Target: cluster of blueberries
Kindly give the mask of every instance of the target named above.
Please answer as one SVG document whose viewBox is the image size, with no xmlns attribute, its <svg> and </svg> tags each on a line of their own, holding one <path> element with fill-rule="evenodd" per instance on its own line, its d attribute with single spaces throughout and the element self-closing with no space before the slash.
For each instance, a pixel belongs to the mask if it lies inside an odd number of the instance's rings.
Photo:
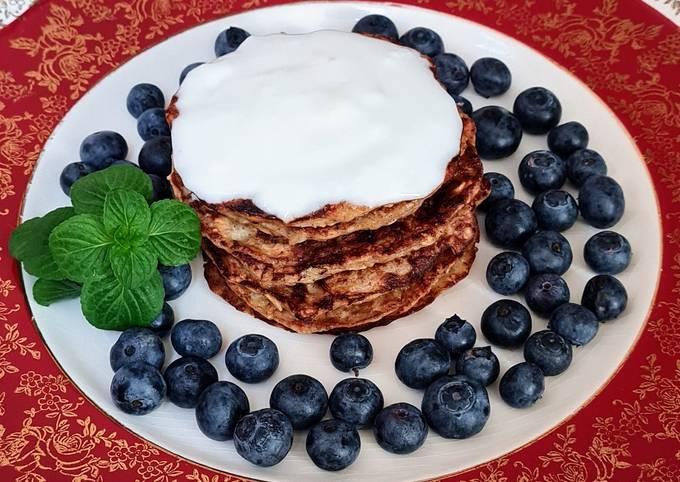
<svg viewBox="0 0 680 482">
<path fill-rule="evenodd" d="M 343 334 L 334 339 L 330 348 L 330 360 L 337 369 L 356 375 L 338 382 L 329 395 L 322 384 L 313 377 L 302 374 L 291 375 L 279 381 L 271 391 L 269 407 L 251 412 L 247 394 L 237 385 L 228 381 L 219 381 L 216 369 L 208 360 L 220 352 L 223 342 L 219 329 L 212 321 L 187 319 L 174 324 L 174 312 L 169 308 L 164 313 L 164 321 L 149 328 L 130 328 L 122 333 L 110 351 L 110 364 L 114 372 L 110 390 L 114 404 L 125 413 L 142 416 L 157 408 L 165 398 L 179 407 L 195 409 L 196 426 L 208 437 L 217 441 L 233 440 L 237 453 L 253 464 L 264 467 L 272 466 L 282 461 L 290 450 L 295 430 L 307 430 L 306 449 L 311 460 L 320 468 L 331 471 L 344 469 L 355 461 L 360 451 L 361 443 L 358 429 L 372 426 L 375 439 L 382 448 L 394 454 L 409 454 L 424 444 L 428 431 L 428 422 L 445 436 L 461 438 L 481 429 L 451 429 L 446 410 L 468 411 L 466 387 L 476 388 L 473 397 L 486 396 L 486 392 L 468 383 L 464 377 L 443 377 L 438 388 L 429 388 L 423 402 L 423 412 L 409 403 L 397 403 L 385 407 L 382 393 L 374 383 L 357 375 L 372 362 L 373 350 L 369 340 L 358 334 Z M 233 341 L 226 350 L 225 362 L 230 375 L 244 383 L 259 383 L 271 377 L 279 366 L 279 353 L 275 344 L 263 335 L 249 333 Z M 172 347 L 181 356 L 163 369 L 166 355 L 162 338 L 169 334 Z M 483 411 L 485 420 L 489 412 L 488 397 L 484 408 L 474 398 L 475 407 Z M 447 396 L 448 406 L 439 407 L 438 397 Z M 323 420 L 328 410 L 333 418 Z"/>
<path fill-rule="evenodd" d="M 486 212 L 485 229 L 488 239 L 497 246 L 518 251 L 504 251 L 490 260 L 486 275 L 490 287 L 499 294 L 510 295 L 523 291 L 527 305 L 538 314 L 549 318 L 548 329 L 531 334 L 531 314 L 522 304 L 510 299 L 499 300 L 488 307 L 482 315 L 481 329 L 488 341 L 502 348 L 524 348 L 525 362 L 511 367 L 500 380 L 499 389 L 503 401 L 516 408 L 530 407 L 543 393 L 545 377 L 562 373 L 571 363 L 572 347 L 585 345 L 596 335 L 599 323 L 614 319 L 622 313 L 627 303 L 626 289 L 614 276 L 628 266 L 631 256 L 631 244 L 621 235 L 612 231 L 602 231 L 591 237 L 584 246 L 584 259 L 597 274 L 586 283 L 580 304 L 570 303 L 570 291 L 562 276 L 572 263 L 572 251 L 568 240 L 561 234 L 576 222 L 579 212 L 586 223 L 600 229 L 611 228 L 622 218 L 625 206 L 623 191 L 618 183 L 607 175 L 606 162 L 598 152 L 587 148 L 589 137 L 586 128 L 578 122 L 559 124 L 562 112 L 561 105 L 554 93 L 542 86 L 525 89 L 516 98 L 511 112 L 499 106 L 487 106 L 473 111 L 470 102 L 459 96 L 470 81 L 477 93 L 487 98 L 504 94 L 511 85 L 511 72 L 502 61 L 492 58 L 479 59 L 469 69 L 459 56 L 442 52 L 441 41 L 436 33 L 422 28 L 409 31 L 400 41 L 428 55 L 433 55 L 437 76 L 465 113 L 471 116 L 477 128 L 476 143 L 480 156 L 485 159 L 500 159 L 515 153 L 524 132 L 535 135 L 546 134 L 549 150 L 530 151 L 520 162 L 518 173 L 522 186 L 535 197 L 532 206 L 514 198 L 514 188 L 507 176 L 492 172 L 484 174 L 493 189 L 480 208 Z M 461 374 L 483 386 L 493 382 L 499 374 L 498 361 L 488 347 L 474 348 L 474 329 L 455 317 L 447 321 L 452 333 L 462 330 L 468 334 L 468 346 L 461 350 L 442 338 L 416 340 L 405 346 L 397 361 L 397 372 L 404 383 L 414 388 L 439 386 L 438 380 L 449 372 L 449 357 L 456 374 Z M 362 31 L 388 36 L 392 33 L 388 19 L 373 17 L 364 20 L 372 27 Z M 562 187 L 568 179 L 578 190 L 578 201 Z M 485 394 L 479 398 L 480 407 L 489 406 Z"/>
<path fill-rule="evenodd" d="M 139 154 L 138 165 L 126 159 L 128 155 L 128 144 L 122 135 L 113 131 L 98 131 L 87 136 L 80 145 L 80 161 L 67 164 L 60 175 L 60 185 L 65 195 L 70 195 L 71 186 L 79 179 L 93 172 L 101 170 L 113 165 L 127 165 L 140 168 L 149 176 L 153 187 L 152 202 L 173 197 L 173 193 L 167 178 L 172 169 L 172 147 L 169 128 L 165 119 L 164 96 L 158 87 L 151 84 L 144 83 L 133 86 L 126 101 L 128 110 L 137 120 L 138 133 L 145 142 Z"/>
<path fill-rule="evenodd" d="M 368 15 L 355 24 L 354 32 L 381 36 L 415 49 L 432 59 L 439 79 L 462 111 L 471 116 L 477 127 L 477 145 L 481 158 L 498 160 L 516 151 L 523 133 L 548 134 L 549 150 L 530 152 L 518 166 L 522 186 L 536 196 L 532 207 L 514 198 L 514 187 L 508 178 L 499 173 L 486 173 L 492 192 L 480 208 L 486 212 L 485 230 L 489 239 L 498 246 L 518 250 L 499 253 L 488 265 L 486 276 L 491 289 L 505 296 L 523 291 L 527 304 L 537 314 L 551 318 L 547 329 L 531 334 L 531 314 L 522 304 L 506 298 L 495 302 L 482 314 L 481 329 L 487 341 L 500 348 L 523 348 L 526 361 L 509 368 L 500 379 L 499 392 L 504 401 L 517 409 L 533 405 L 544 392 L 544 377 L 560 374 L 570 366 L 573 346 L 585 345 L 597 333 L 598 323 L 616 318 L 626 307 L 627 297 L 624 287 L 613 276 L 629 266 L 631 247 L 622 235 L 607 230 L 594 235 L 584 246 L 585 261 L 598 274 L 586 284 L 580 305 L 569 303 L 570 292 L 561 276 L 571 265 L 572 253 L 568 241 L 559 233 L 574 225 L 579 212 L 587 223 L 599 228 L 611 228 L 622 216 L 625 204 L 620 186 L 606 175 L 606 163 L 597 152 L 587 149 L 588 133 L 577 121 L 559 125 L 562 109 L 556 95 L 541 86 L 527 89 L 516 98 L 512 113 L 496 105 L 473 110 L 471 103 L 460 95 L 471 81 L 475 91 L 486 98 L 503 94 L 510 87 L 511 73 L 505 64 L 496 58 L 481 58 L 469 68 L 459 56 L 445 52 L 439 34 L 419 26 L 399 36 L 395 25 L 383 15 Z M 445 438 L 467 438 L 479 432 L 489 419 L 490 405 L 486 388 L 500 376 L 499 360 L 489 346 L 475 347 L 477 335 L 472 325 L 455 314 L 438 327 L 433 338 L 416 339 L 401 349 L 394 364 L 397 377 L 408 387 L 424 390 L 421 410 L 406 402 L 384 406 L 383 394 L 374 383 L 357 375 L 372 362 L 373 351 L 369 341 L 359 333 L 336 336 L 330 347 L 330 360 L 337 369 L 356 375 L 339 382 L 328 395 L 322 383 L 307 375 L 292 375 L 279 381 L 271 392 L 270 407 L 252 412 L 245 392 L 233 382 L 219 381 L 216 369 L 208 360 L 220 352 L 223 342 L 219 329 L 211 321 L 186 319 L 174 324 L 174 312 L 168 303 L 148 328 L 131 328 L 122 333 L 109 354 L 114 374 L 110 393 L 115 404 L 126 413 L 143 415 L 158 407 L 165 397 L 181 408 L 194 408 L 198 428 L 209 438 L 220 441 L 232 440 L 238 454 L 257 466 L 271 466 L 281 462 L 291 448 L 294 430 L 308 430 L 305 449 L 313 462 L 323 470 L 341 470 L 356 461 L 361 445 L 358 429 L 372 427 L 377 444 L 393 454 L 412 453 L 424 443 L 429 427 Z M 130 92 L 126 105 L 138 123 L 138 133 L 146 141 L 139 157 L 139 167 L 150 175 L 158 199 L 172 194 L 165 178 L 171 171 L 171 147 L 162 91 L 152 84 L 138 84 Z M 249 334 L 234 340 L 227 349 L 224 362 L 232 376 L 243 383 L 257 383 L 270 378 L 279 365 L 277 345 L 263 335 Z M 127 145 L 120 135 L 107 131 L 89 135 L 81 147 L 81 162 L 67 165 L 60 182 L 67 195 L 74 180 L 115 163 L 126 163 Z M 161 267 L 168 301 L 184 293 L 192 277 L 189 266 L 169 269 Z M 236 26 L 221 32 L 214 43 L 217 57 L 235 51 L 250 34 Z M 181 356 L 164 369 L 165 351 L 161 338 L 170 333 L 171 346 Z M 568 178 L 579 190 L 578 202 L 561 188 Z M 190 71 L 202 63 L 189 64 L 180 74 L 180 85 Z M 333 418 L 323 420 L 328 410 Z"/>
</svg>

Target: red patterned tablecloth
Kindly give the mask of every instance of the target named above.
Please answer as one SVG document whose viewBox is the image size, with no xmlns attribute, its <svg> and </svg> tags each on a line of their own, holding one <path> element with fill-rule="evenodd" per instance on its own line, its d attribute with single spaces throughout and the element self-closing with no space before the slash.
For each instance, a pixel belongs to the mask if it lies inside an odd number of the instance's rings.
<svg viewBox="0 0 680 482">
<path fill-rule="evenodd" d="M 469 18 L 517 38 L 568 68 L 605 100 L 632 134 L 653 177 L 661 208 L 664 237 L 662 269 L 658 294 L 641 338 L 616 375 L 599 394 L 570 419 L 530 444 L 481 466 L 444 478 L 472 482 L 500 482 L 540 480 L 547 482 L 606 481 L 680 481 L 680 29 L 642 2 L 627 0 L 412 0 L 404 2 Z M 18 218 L 31 171 L 50 132 L 65 113 L 97 80 L 142 50 L 196 24 L 233 13 L 288 2 L 275 0 L 42 0 L 0 34 L 0 480 L 43 481 L 135 480 L 217 482 L 242 479 L 193 464 L 138 438 L 91 404 L 52 360 L 31 319 L 21 285 L 19 269 L 7 253 L 7 239 Z"/>
</svg>

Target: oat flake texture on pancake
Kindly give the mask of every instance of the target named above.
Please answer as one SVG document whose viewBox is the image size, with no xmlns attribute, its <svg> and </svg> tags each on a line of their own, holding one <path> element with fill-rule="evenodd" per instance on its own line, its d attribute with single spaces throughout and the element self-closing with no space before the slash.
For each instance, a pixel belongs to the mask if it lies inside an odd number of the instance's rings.
<svg viewBox="0 0 680 482">
<path fill-rule="evenodd" d="M 302 333 L 353 332 L 384 324 L 421 309 L 467 275 L 476 255 L 479 230 L 474 210 L 490 192 L 475 147 L 475 124 L 457 109 L 455 103 L 436 79 L 430 61 L 413 50 L 379 39 L 341 32 L 323 31 L 299 35 L 277 35 L 249 38 L 235 52 L 191 71 L 166 113 L 173 130 L 174 170 L 170 178 L 176 197 L 195 208 L 201 220 L 206 278 L 211 290 L 238 309 L 274 325 Z"/>
</svg>

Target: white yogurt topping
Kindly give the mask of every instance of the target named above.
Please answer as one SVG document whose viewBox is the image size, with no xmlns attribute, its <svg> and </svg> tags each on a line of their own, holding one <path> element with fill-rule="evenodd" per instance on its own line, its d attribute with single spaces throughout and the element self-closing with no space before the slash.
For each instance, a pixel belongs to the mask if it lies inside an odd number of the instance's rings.
<svg viewBox="0 0 680 482">
<path fill-rule="evenodd" d="M 234 52 L 192 70 L 177 93 L 179 116 L 173 121 L 172 134 L 174 165 L 188 189 L 207 202 L 217 203 L 234 199 L 251 199 L 261 209 L 286 221 L 311 213 L 330 203 L 346 202 L 370 207 L 427 196 L 442 182 L 447 164 L 459 151 L 462 123 L 453 100 L 433 76 L 429 63 L 414 50 L 357 34 L 332 31 L 320 31 L 301 35 L 280 34 L 250 37 Z"/>
</svg>

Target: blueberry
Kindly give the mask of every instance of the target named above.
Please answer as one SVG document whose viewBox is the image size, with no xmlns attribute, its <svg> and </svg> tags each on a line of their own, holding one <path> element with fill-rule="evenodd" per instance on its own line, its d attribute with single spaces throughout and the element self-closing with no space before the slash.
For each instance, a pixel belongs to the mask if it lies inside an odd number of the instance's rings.
<svg viewBox="0 0 680 482">
<path fill-rule="evenodd" d="M 444 86 L 449 94 L 453 96 L 461 94 L 468 84 L 469 80 L 469 70 L 464 60 L 456 54 L 448 53 L 443 53 L 436 56 L 434 60 L 436 77 Z"/>
<path fill-rule="evenodd" d="M 536 231 L 537 225 L 536 217 L 532 209 L 525 203 L 519 200 L 513 199 L 503 199 L 494 203 L 490 208 L 485 219 L 485 231 L 490 241 L 499 246 L 509 248 L 520 248 L 528 238 Z"/>
<path fill-rule="evenodd" d="M 170 199 L 174 198 L 172 188 L 168 180 L 153 174 L 148 174 L 152 184 L 152 194 L 151 201 L 152 203 L 161 200 L 166 199 Z"/>
<path fill-rule="evenodd" d="M 575 151 L 567 157 L 567 174 L 569 179 L 575 186 L 580 187 L 585 181 L 589 177 L 593 175 L 607 175 L 607 167 L 605 162 L 601 155 L 595 151 L 590 149 L 580 149 Z"/>
<path fill-rule="evenodd" d="M 246 383 L 257 383 L 268 379 L 276 370 L 279 364 L 279 353 L 275 344 L 268 338 L 262 335 L 256 334 L 247 334 L 237 339 L 230 344 L 226 352 L 225 359 L 227 368 L 234 377 Z"/>
<path fill-rule="evenodd" d="M 548 324 L 548 328 L 565 338 L 571 345 L 581 346 L 586 344 L 593 339 L 598 330 L 598 322 L 597 318 L 593 312 L 583 306 L 572 303 L 565 303 L 554 310 Z"/>
<path fill-rule="evenodd" d="M 572 359 L 572 346 L 562 336 L 550 330 L 542 330 L 531 335 L 524 345 L 524 356 L 525 360 L 539 367 L 545 376 L 553 376 L 561 374 L 570 366 Z"/>
<path fill-rule="evenodd" d="M 220 350 L 222 346 L 222 337 L 218 328 L 213 322 L 206 320 L 185 319 L 179 322 L 172 328 L 171 337 L 171 342 L 173 347 L 178 354 L 182 356 L 193 356 L 208 359 L 216 355 Z"/>
<path fill-rule="evenodd" d="M 435 340 L 448 351 L 451 356 L 455 356 L 472 347 L 476 340 L 476 333 L 474 327 L 468 322 L 462 319 L 458 315 L 454 315 L 446 319 L 437 329 L 435 335 Z"/>
<path fill-rule="evenodd" d="M 538 227 L 542 229 L 557 231 L 563 231 L 573 226 L 578 216 L 578 207 L 575 199 L 568 192 L 561 190 L 549 190 L 538 194 L 531 205 L 535 213 Z"/>
<path fill-rule="evenodd" d="M 159 406 L 166 394 L 166 384 L 161 374 L 155 367 L 140 361 L 136 361 L 121 367 L 115 373 L 110 386 L 110 395 L 115 405 L 123 412 L 134 415 L 145 415 Z"/>
<path fill-rule="evenodd" d="M 141 138 L 145 141 L 157 136 L 170 136 L 170 129 L 165 116 L 165 112 L 163 108 L 151 108 L 144 111 L 137 119 L 137 131 Z"/>
<path fill-rule="evenodd" d="M 215 40 L 214 49 L 216 57 L 220 57 L 236 50 L 250 35 L 248 32 L 238 27 L 230 27 L 219 34 Z"/>
<path fill-rule="evenodd" d="M 152 320 L 148 327 L 152 331 L 160 337 L 165 337 L 170 331 L 175 320 L 174 311 L 170 305 L 166 302 L 163 302 L 163 307 L 161 311 L 157 317 Z"/>
<path fill-rule="evenodd" d="M 608 228 L 616 224 L 622 218 L 625 208 L 625 201 L 623 191 L 618 183 L 612 178 L 605 176 L 594 175 L 587 178 L 579 190 L 578 198 L 579 208 L 581 214 L 588 224 L 598 228 Z"/>
<path fill-rule="evenodd" d="M 572 251 L 568 240 L 558 232 L 554 231 L 539 231 L 526 241 L 522 249 L 522 253 L 528 262 L 532 274 L 552 273 L 560 275 L 565 273 L 571 265 L 572 259 Z"/>
<path fill-rule="evenodd" d="M 470 101 L 466 98 L 460 95 L 452 95 L 453 98 L 459 110 L 465 114 L 471 116 L 473 111 L 473 107 Z"/>
<path fill-rule="evenodd" d="M 79 179 L 93 172 L 93 170 L 89 165 L 82 162 L 74 162 L 66 165 L 62 171 L 60 178 L 60 185 L 63 192 L 68 196 L 70 195 L 71 186 Z"/>
<path fill-rule="evenodd" d="M 166 177 L 172 172 L 172 143 L 170 137 L 162 136 L 158 136 L 150 139 L 145 142 L 139 154 L 138 159 L 139 167 L 145 172 L 149 174 L 154 174 L 161 177 Z"/>
<path fill-rule="evenodd" d="M 543 316 L 548 316 L 559 306 L 569 301 L 570 295 L 570 291 L 567 284 L 561 276 L 549 273 L 535 275 L 530 277 L 525 287 L 525 300 L 528 306 L 537 313 Z"/>
<path fill-rule="evenodd" d="M 500 367 L 498 359 L 489 346 L 484 347 L 476 347 L 469 350 L 460 355 L 456 362 L 456 374 L 463 375 L 480 384 L 486 386 L 494 382 L 499 375 Z"/>
<path fill-rule="evenodd" d="M 486 279 L 490 287 L 496 292 L 503 295 L 508 295 L 517 293 L 526 283 L 529 277 L 530 270 L 529 263 L 521 254 L 507 251 L 494 256 L 489 263 L 486 270 Z"/>
<path fill-rule="evenodd" d="M 87 136 L 82 142 L 80 146 L 80 158 L 82 162 L 86 164 L 94 171 L 103 169 L 111 165 L 113 159 L 125 159 L 128 152 L 128 146 L 124 138 L 118 133 L 111 131 L 99 131 Z"/>
<path fill-rule="evenodd" d="M 353 27 L 352 32 L 357 33 L 384 36 L 394 41 L 398 41 L 398 32 L 394 23 L 386 16 L 375 14 L 362 17 Z"/>
<path fill-rule="evenodd" d="M 557 126 L 550 130 L 547 139 L 549 149 L 565 160 L 571 153 L 577 150 L 586 148 L 588 144 L 589 138 L 588 132 L 584 126 L 578 122 L 572 121 Z"/>
<path fill-rule="evenodd" d="M 181 85 L 189 73 L 190 72 L 199 66 L 204 64 L 204 62 L 195 62 L 188 65 L 181 71 L 179 79 L 179 84 Z"/>
<path fill-rule="evenodd" d="M 595 276 L 588 281 L 584 289 L 582 297 L 581 304 L 593 312 L 599 321 L 607 321 L 617 318 L 626 308 L 628 297 L 624 286 L 619 280 L 610 275 L 605 274 Z"/>
<path fill-rule="evenodd" d="M 358 375 L 358 370 L 365 368 L 370 364 L 373 358 L 373 349 L 369 340 L 364 335 L 353 333 L 347 333 L 337 336 L 333 341 L 330 348 L 330 356 L 331 362 L 335 368 L 343 372 L 348 372 L 353 371 L 355 375 Z"/>
<path fill-rule="evenodd" d="M 289 376 L 278 382 L 272 391 L 269 404 L 271 408 L 277 409 L 286 415 L 291 422 L 294 429 L 299 430 L 307 429 L 319 422 L 325 415 L 328 405 L 328 396 L 324 387 L 318 380 L 307 375 L 298 374 Z"/>
<path fill-rule="evenodd" d="M 484 386 L 461 375 L 441 377 L 429 386 L 424 393 L 421 409 L 430 427 L 441 436 L 445 438 L 465 439 L 481 431 L 488 419 L 490 412 L 490 406 L 487 392 Z"/>
<path fill-rule="evenodd" d="M 501 95 L 507 91 L 510 87 L 512 78 L 511 73 L 507 66 L 497 58 L 489 57 L 479 59 L 473 63 L 470 69 L 470 77 L 475 91 L 483 97 L 487 98 Z"/>
<path fill-rule="evenodd" d="M 515 194 L 514 187 L 509 178 L 502 174 L 494 172 L 486 172 L 483 177 L 490 183 L 491 190 L 487 198 L 480 204 L 479 208 L 483 211 L 488 211 L 491 207 L 492 204 L 501 199 L 513 199 Z"/>
<path fill-rule="evenodd" d="M 192 279 L 191 268 L 189 264 L 183 264 L 185 265 L 173 266 L 159 266 L 158 269 L 162 279 L 165 293 L 165 301 L 171 301 L 177 299 L 186 291 L 190 284 Z"/>
<path fill-rule="evenodd" d="M 378 412 L 383 408 L 384 402 L 383 396 L 380 390 L 374 383 L 369 380 L 361 378 L 348 378 L 339 382 L 333 389 L 329 397 L 328 403 L 329 409 L 333 417 L 337 419 L 342 420 L 359 428 L 370 426 Z"/>
<path fill-rule="evenodd" d="M 246 415 L 237 422 L 233 435 L 235 448 L 238 454 L 245 459 L 255 465 L 263 467 L 269 467 L 277 464 L 283 460 L 290 450 L 293 440 L 293 427 L 287 417 L 278 410 L 267 408 Z"/>
<path fill-rule="evenodd" d="M 395 362 L 395 369 L 397 377 L 408 387 L 421 389 L 426 387 L 436 379 L 448 373 L 451 363 L 450 356 L 446 348 L 435 340 L 422 338 L 411 341 L 400 350 Z"/>
<path fill-rule="evenodd" d="M 551 189 L 557 189 L 563 186 L 566 179 L 566 162 L 554 153 L 546 150 L 536 150 L 526 155 L 521 161 L 518 168 L 519 179 L 521 183 L 530 193 L 535 194 Z"/>
<path fill-rule="evenodd" d="M 165 359 L 165 350 L 162 342 L 157 335 L 147 328 L 132 327 L 122 332 L 117 341 L 115 342 L 110 351 L 110 364 L 113 371 L 117 371 L 121 367 L 127 364 L 140 361 L 148 364 L 159 370 L 163 366 Z"/>
<path fill-rule="evenodd" d="M 478 109 L 472 113 L 472 118 L 476 126 L 476 145 L 479 155 L 484 159 L 494 160 L 503 158 L 508 156 L 515 152 L 519 145 L 522 138 L 522 130 L 519 122 L 514 115 L 502 107 L 498 106 L 486 106 Z"/>
<path fill-rule="evenodd" d="M 584 247 L 584 257 L 586 262 L 595 272 L 603 274 L 617 274 L 626 269 L 630 262 L 632 254 L 630 244 L 626 238 L 620 234 L 612 231 L 603 231 L 592 236 L 586 243 Z"/>
<path fill-rule="evenodd" d="M 531 363 L 525 362 L 521 362 L 508 369 L 503 376 L 499 384 L 499 392 L 503 400 L 509 405 L 514 408 L 527 408 L 533 405 L 536 401 L 542 397 L 544 390 L 544 375 L 539 367 Z"/>
<path fill-rule="evenodd" d="M 413 452 L 424 444 L 428 431 L 427 421 L 419 409 L 408 403 L 397 403 L 386 407 L 375 417 L 373 432 L 378 445 L 388 452 L 396 454 L 408 454 Z"/>
<path fill-rule="evenodd" d="M 441 37 L 435 32 L 430 29 L 423 27 L 415 27 L 402 35 L 399 41 L 404 46 L 412 48 L 427 56 L 434 57 L 440 54 L 444 51 L 444 46 Z"/>
<path fill-rule="evenodd" d="M 227 381 L 218 381 L 207 387 L 200 395 L 196 407 L 195 416 L 197 424 L 202 433 L 212 440 L 223 441 L 232 439 L 235 427 L 238 421 L 250 411 L 249 401 L 244 391 L 236 385 Z"/>
<path fill-rule="evenodd" d="M 359 434 L 355 427 L 343 421 L 330 419 L 322 421 L 310 430 L 306 439 L 306 450 L 310 458 L 317 467 L 329 471 L 337 471 L 342 470 L 352 464 L 358 457 L 361 446 L 361 442 Z"/>
<path fill-rule="evenodd" d="M 530 312 L 520 303 L 510 299 L 502 299 L 493 303 L 483 312 L 481 320 L 481 329 L 483 334 L 492 344 L 506 348 L 515 348 L 521 346 L 528 337 L 531 332 L 531 328 L 532 322 Z"/>
<path fill-rule="evenodd" d="M 513 106 L 513 112 L 520 122 L 524 130 L 530 134 L 545 134 L 558 124 L 562 113 L 561 103 L 553 92 L 543 87 L 531 87 L 520 93 L 515 100 Z"/>
<path fill-rule="evenodd" d="M 145 111 L 152 108 L 164 108 L 165 102 L 164 96 L 161 90 L 155 85 L 148 83 L 141 83 L 132 87 L 127 97 L 126 103 L 127 109 L 134 118 L 137 118 Z"/>
<path fill-rule="evenodd" d="M 195 408 L 198 402 L 199 397 L 204 390 L 218 380 L 218 375 L 216 370 L 210 363 L 203 359 L 198 357 L 191 356 L 177 359 L 170 364 L 166 369 L 164 373 L 164 378 L 167 385 L 167 395 L 171 402 L 180 407 L 185 408 Z"/>
</svg>

